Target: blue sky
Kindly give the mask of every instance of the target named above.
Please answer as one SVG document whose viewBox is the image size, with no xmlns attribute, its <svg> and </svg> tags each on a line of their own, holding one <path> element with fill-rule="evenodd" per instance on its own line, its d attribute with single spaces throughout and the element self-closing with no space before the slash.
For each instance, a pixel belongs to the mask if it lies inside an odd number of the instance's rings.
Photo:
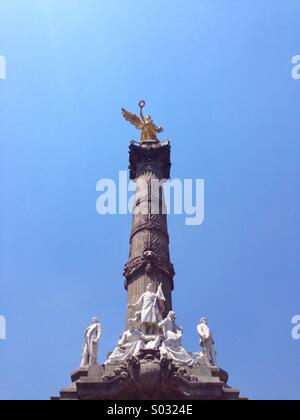
<svg viewBox="0 0 300 420">
<path fill-rule="evenodd" d="M 124 327 L 126 296 L 123 286 L 122 269 L 128 257 L 131 216 L 98 216 L 95 209 L 97 197 L 96 184 L 100 178 L 118 178 L 118 171 L 128 168 L 128 141 L 139 136 L 120 116 L 120 107 L 135 110 L 140 99 L 145 99 L 156 122 L 166 128 L 164 137 L 172 141 L 172 177 L 206 179 L 205 224 L 197 227 L 186 227 L 182 216 L 170 216 L 171 254 L 176 270 L 174 304 L 180 323 L 185 328 L 185 346 L 191 351 L 198 351 L 198 338 L 195 328 L 200 317 L 207 314 L 215 333 L 220 365 L 230 373 L 230 384 L 252 399 L 300 399 L 300 342 L 291 340 L 291 317 L 300 313 L 299 260 L 299 184 L 300 82 L 291 78 L 291 58 L 300 53 L 299 0 L 190 0 L 185 3 L 178 0 L 115 0 L 111 1 L 85 0 L 4 0 L 0 12 L 0 53 L 7 59 L 7 80 L 0 82 L 0 313 L 7 318 L 8 341 L 0 341 L 0 399 L 47 399 L 69 383 L 69 373 L 79 365 L 83 331 L 92 315 L 99 315 L 104 327 L 99 360 L 113 349 Z"/>
</svg>

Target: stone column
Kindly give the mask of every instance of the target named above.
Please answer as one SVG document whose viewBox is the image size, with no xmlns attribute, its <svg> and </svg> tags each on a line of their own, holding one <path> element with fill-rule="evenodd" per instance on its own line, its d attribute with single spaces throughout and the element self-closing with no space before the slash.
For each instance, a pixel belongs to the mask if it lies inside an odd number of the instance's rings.
<svg viewBox="0 0 300 420">
<path fill-rule="evenodd" d="M 125 282 L 125 287 L 128 291 L 128 304 L 134 304 L 146 290 L 147 285 L 152 282 L 157 290 L 161 282 L 166 299 L 165 316 L 172 308 L 172 292 L 174 288 L 173 278 L 175 274 L 173 266 L 170 261 L 168 228 L 165 208 L 163 188 L 159 182 L 170 179 L 170 152 L 171 148 L 169 142 L 162 144 L 155 141 L 147 141 L 139 144 L 131 143 L 130 148 L 130 178 L 135 182 L 137 186 L 130 242 L 130 251 L 129 260 L 124 270 Z M 127 319 L 133 316 L 132 310 L 127 312 Z"/>
</svg>

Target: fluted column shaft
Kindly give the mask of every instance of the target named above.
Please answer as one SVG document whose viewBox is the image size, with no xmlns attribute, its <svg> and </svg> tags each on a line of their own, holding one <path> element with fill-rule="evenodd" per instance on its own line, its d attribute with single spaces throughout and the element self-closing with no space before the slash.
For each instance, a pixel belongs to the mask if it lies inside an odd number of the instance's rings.
<svg viewBox="0 0 300 420">
<path fill-rule="evenodd" d="M 164 209 L 164 199 L 163 188 L 160 182 L 170 178 L 170 144 L 145 144 L 137 145 L 132 143 L 130 147 L 130 177 L 136 184 L 136 193 L 130 241 L 130 251 L 129 260 L 125 268 L 124 275 L 126 279 L 125 286 L 128 291 L 128 304 L 134 304 L 146 290 L 148 284 L 153 283 L 155 291 L 161 282 L 166 299 L 165 316 L 172 308 L 172 297 L 174 270 L 170 260 L 169 245 L 169 239 L 166 213 Z M 133 316 L 132 311 L 127 311 L 127 319 Z"/>
</svg>

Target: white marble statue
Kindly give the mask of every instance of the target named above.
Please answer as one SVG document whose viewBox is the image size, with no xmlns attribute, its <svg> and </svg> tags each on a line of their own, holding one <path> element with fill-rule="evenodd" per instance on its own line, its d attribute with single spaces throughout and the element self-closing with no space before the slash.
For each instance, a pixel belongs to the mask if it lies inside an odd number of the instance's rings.
<svg viewBox="0 0 300 420">
<path fill-rule="evenodd" d="M 160 323 L 159 326 L 163 331 L 164 341 L 160 349 L 162 357 L 166 357 L 172 360 L 176 365 L 181 366 L 192 367 L 194 363 L 193 357 L 186 351 L 182 345 L 182 340 L 183 330 L 176 325 L 176 312 L 170 312 L 167 318 Z"/>
<path fill-rule="evenodd" d="M 116 348 L 105 363 L 105 365 L 119 365 L 124 363 L 132 357 L 138 357 L 141 350 L 148 349 L 154 350 L 159 348 L 162 341 L 161 335 L 148 336 L 150 335 L 144 336 L 141 331 L 135 328 L 133 320 L 129 320 L 129 329 L 124 332 Z"/>
<path fill-rule="evenodd" d="M 134 305 L 129 305 L 129 309 L 134 308 L 142 307 L 141 310 L 135 313 L 135 318 L 132 319 L 133 322 L 140 320 L 141 326 L 141 330 L 144 335 L 154 335 L 158 333 L 158 325 L 162 320 L 162 308 L 166 299 L 165 298 L 162 288 L 162 283 L 159 287 L 157 293 L 154 293 L 154 286 L 151 284 L 149 284 L 145 293 L 141 295 L 140 299 Z"/>
<path fill-rule="evenodd" d="M 202 318 L 199 325 L 198 324 L 197 330 L 201 338 L 200 342 L 200 346 L 203 348 L 204 352 L 204 356 L 208 363 L 213 366 L 217 367 L 217 362 L 216 353 L 214 349 L 214 340 L 213 335 L 208 325 L 208 319 L 206 318 Z"/>
<path fill-rule="evenodd" d="M 98 352 L 98 347 L 102 334 L 102 327 L 97 318 L 95 317 L 91 320 L 91 325 L 86 329 L 84 337 L 84 343 L 83 347 L 82 354 L 81 368 L 86 368 L 97 364 Z"/>
<path fill-rule="evenodd" d="M 119 365 L 127 361 L 131 357 L 135 356 L 136 358 L 139 354 L 141 349 L 145 349 L 145 344 L 142 338 L 142 333 L 134 327 L 132 320 L 129 324 L 129 330 L 124 332 L 121 339 L 118 344 L 116 348 L 105 363 L 105 365 Z"/>
</svg>

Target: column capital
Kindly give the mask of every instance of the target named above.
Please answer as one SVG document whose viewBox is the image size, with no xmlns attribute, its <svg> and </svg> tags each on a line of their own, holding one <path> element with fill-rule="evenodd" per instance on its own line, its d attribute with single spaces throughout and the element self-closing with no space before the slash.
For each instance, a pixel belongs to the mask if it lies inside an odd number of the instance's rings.
<svg viewBox="0 0 300 420">
<path fill-rule="evenodd" d="M 166 180 L 170 178 L 171 162 L 170 158 L 171 148 L 170 142 L 144 144 L 146 143 L 139 144 L 132 142 L 129 148 L 130 160 L 130 164 L 129 168 L 130 172 L 130 179 L 135 181 L 138 177 L 147 173 L 152 173 L 160 180 L 166 179 Z"/>
</svg>

